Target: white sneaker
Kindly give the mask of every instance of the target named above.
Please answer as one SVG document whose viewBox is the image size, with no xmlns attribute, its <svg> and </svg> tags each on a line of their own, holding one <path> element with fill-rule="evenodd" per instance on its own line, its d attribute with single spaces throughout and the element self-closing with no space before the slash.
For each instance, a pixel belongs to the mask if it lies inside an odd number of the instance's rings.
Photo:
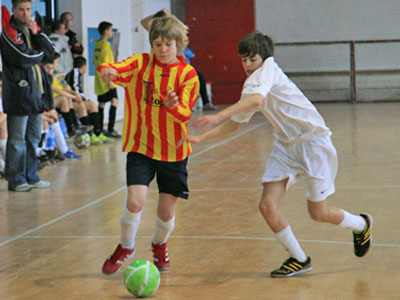
<svg viewBox="0 0 400 300">
<path fill-rule="evenodd" d="M 21 192 L 27 192 L 32 190 L 32 187 L 26 183 L 24 183 L 19 185 L 18 185 L 14 187 L 9 187 L 8 189 L 12 191 Z"/>
<path fill-rule="evenodd" d="M 0 159 L 0 173 L 3 173 L 5 168 L 5 161 L 2 159 Z"/>
<path fill-rule="evenodd" d="M 40 181 L 29 185 L 31 186 L 29 187 L 36 188 L 46 188 L 50 187 L 51 183 L 50 185 L 50 182 L 45 181 L 41 180 Z"/>
</svg>

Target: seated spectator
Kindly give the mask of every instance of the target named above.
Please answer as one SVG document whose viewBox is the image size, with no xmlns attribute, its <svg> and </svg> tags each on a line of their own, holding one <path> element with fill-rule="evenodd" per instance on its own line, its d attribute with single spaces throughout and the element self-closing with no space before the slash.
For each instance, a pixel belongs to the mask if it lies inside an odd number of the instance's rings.
<svg viewBox="0 0 400 300">
<path fill-rule="evenodd" d="M 107 138 L 102 132 L 98 110 L 96 103 L 88 99 L 84 94 L 82 86 L 82 75 L 86 72 L 87 68 L 87 61 L 83 56 L 79 56 L 74 59 L 74 68 L 71 72 L 66 75 L 66 80 L 70 87 L 81 96 L 83 100 L 83 104 L 86 108 L 88 116 L 80 115 L 78 110 L 77 112 L 83 125 L 93 125 L 94 129 L 92 134 L 91 132 L 91 138 L 92 144 L 106 143 L 111 141 L 111 139 Z"/>
<path fill-rule="evenodd" d="M 86 111 L 80 114 L 87 114 L 86 108 L 82 103 L 82 98 L 79 94 L 72 92 L 70 88 L 65 88 L 61 82 L 61 80 L 66 76 L 63 74 L 54 74 L 54 71 L 58 68 L 59 60 L 59 55 L 60 54 L 56 53 L 53 59 L 45 62 L 44 67 L 47 72 L 50 76 L 52 81 L 52 88 L 53 94 L 54 106 L 57 110 L 62 115 L 67 127 L 68 135 L 70 137 L 74 136 L 75 134 L 79 135 L 87 132 L 93 129 L 93 126 L 87 126 L 79 124 L 74 107 L 74 101 L 76 104 L 77 110 L 82 110 Z"/>
</svg>

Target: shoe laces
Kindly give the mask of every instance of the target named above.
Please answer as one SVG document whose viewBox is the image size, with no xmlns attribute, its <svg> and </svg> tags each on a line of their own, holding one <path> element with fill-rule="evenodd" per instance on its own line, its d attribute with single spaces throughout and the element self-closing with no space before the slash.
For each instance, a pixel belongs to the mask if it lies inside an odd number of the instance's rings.
<svg viewBox="0 0 400 300">
<path fill-rule="evenodd" d="M 121 246 L 119 245 L 115 251 L 110 257 L 109 260 L 114 263 L 117 262 L 122 262 L 126 259 L 129 254 L 130 249 L 125 249 Z"/>
<path fill-rule="evenodd" d="M 161 260 L 166 261 L 168 257 L 168 254 L 166 244 L 161 244 L 163 245 L 157 244 L 153 244 L 153 249 L 154 257 L 158 259 L 163 259 Z"/>
</svg>

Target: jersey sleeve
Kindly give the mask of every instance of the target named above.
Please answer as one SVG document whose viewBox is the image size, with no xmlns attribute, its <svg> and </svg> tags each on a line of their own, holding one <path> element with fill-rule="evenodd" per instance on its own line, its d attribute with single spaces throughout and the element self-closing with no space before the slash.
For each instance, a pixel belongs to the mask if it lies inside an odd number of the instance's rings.
<svg viewBox="0 0 400 300">
<path fill-rule="evenodd" d="M 179 104 L 175 108 L 171 109 L 167 108 L 174 118 L 176 122 L 181 123 L 188 123 L 191 117 L 192 109 L 198 97 L 199 93 L 199 80 L 196 72 L 194 68 L 190 66 L 190 68 L 186 75 L 185 75 L 183 84 L 179 89 Z"/>
<path fill-rule="evenodd" d="M 139 54 L 136 54 L 120 62 L 114 63 L 106 63 L 102 64 L 97 68 L 97 72 L 101 72 L 102 69 L 107 68 L 112 68 L 116 70 L 118 74 L 116 79 L 112 82 L 123 87 L 127 87 L 131 82 L 137 73 L 138 68 L 139 68 L 143 61 L 143 57 Z"/>
</svg>

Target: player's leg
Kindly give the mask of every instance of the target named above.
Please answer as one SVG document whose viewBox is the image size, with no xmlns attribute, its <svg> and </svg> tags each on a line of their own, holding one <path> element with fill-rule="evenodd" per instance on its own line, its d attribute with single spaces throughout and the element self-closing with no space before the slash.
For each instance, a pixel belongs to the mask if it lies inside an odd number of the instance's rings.
<svg viewBox="0 0 400 300">
<path fill-rule="evenodd" d="M 280 211 L 280 205 L 286 193 L 286 188 L 289 180 L 288 178 L 283 180 L 275 182 L 265 182 L 262 196 L 259 207 L 261 213 L 278 240 L 288 252 L 290 257 L 284 262 L 280 268 L 271 272 L 271 277 L 288 277 L 311 270 L 310 258 L 307 257 L 294 235 L 290 226 Z"/>
<path fill-rule="evenodd" d="M 98 106 L 99 120 L 101 129 L 103 132 L 104 124 L 104 108 L 106 103 L 101 101 L 100 100 L 98 96 Z"/>
<path fill-rule="evenodd" d="M 111 139 L 107 138 L 102 132 L 100 120 L 99 115 L 99 109 L 97 105 L 92 101 L 90 100 L 85 100 L 87 101 L 83 101 L 88 113 L 91 125 L 95 126 L 94 127 L 94 135 L 91 136 L 93 144 L 96 144 L 98 140 L 101 143 L 106 143 L 111 141 Z"/>
<path fill-rule="evenodd" d="M 160 193 L 159 197 L 158 212 L 157 216 L 155 233 L 154 233 L 152 241 L 152 247 L 154 255 L 153 254 L 155 264 L 160 271 L 167 270 L 170 266 L 169 258 L 168 254 L 167 243 L 169 237 L 175 226 L 175 206 L 178 198 L 170 194 Z"/>
<path fill-rule="evenodd" d="M 152 244 L 154 263 L 160 271 L 168 269 L 170 266 L 170 261 L 168 253 L 167 244 L 168 239 L 175 226 L 175 206 L 178 198 L 187 199 L 189 195 L 188 184 L 187 180 L 188 176 L 187 167 L 188 158 L 184 160 L 179 162 L 155 162 L 155 166 L 157 167 L 157 180 L 159 191 L 159 201 L 157 213 L 156 228 L 152 241 Z"/>
<path fill-rule="evenodd" d="M 134 254 L 135 242 L 136 234 L 140 224 L 142 211 L 145 203 L 148 187 L 145 185 L 130 185 L 128 188 L 128 195 L 127 200 L 122 209 L 122 213 L 120 221 L 121 228 L 120 229 L 120 241 L 113 253 L 105 262 L 102 269 L 103 273 L 108 275 L 114 273 L 119 270 L 123 262 Z"/>
<path fill-rule="evenodd" d="M 111 100 L 111 103 L 109 111 L 109 119 L 108 126 L 106 134 L 106 136 L 114 138 L 121 138 L 121 135 L 114 129 L 116 117 L 116 113 L 119 101 L 117 97 L 116 96 L 116 92 L 114 92 L 114 96 Z"/>
<path fill-rule="evenodd" d="M 342 209 L 335 207 L 330 207 L 327 205 L 326 198 L 335 192 L 335 187 L 334 183 L 337 172 L 337 156 L 336 151 L 329 136 L 320 136 L 307 143 L 305 148 L 308 153 L 308 157 L 313 157 L 313 159 L 305 159 L 309 174 L 305 179 L 308 201 L 308 210 L 312 219 L 316 221 L 329 223 L 343 227 L 353 229 L 354 249 L 355 255 L 360 257 L 365 255 L 370 247 L 371 239 L 372 217 L 368 214 L 354 215 Z"/>
<path fill-rule="evenodd" d="M 114 273 L 119 270 L 124 260 L 130 257 L 134 254 L 135 241 L 136 233 L 140 223 L 142 211 L 146 201 L 148 187 L 155 174 L 155 170 L 149 161 L 150 159 L 141 154 L 130 152 L 127 156 L 127 161 L 126 165 L 127 175 L 128 195 L 127 200 L 122 210 L 121 223 L 121 235 L 120 242 L 113 253 L 105 262 L 102 269 L 103 273 L 108 275 Z"/>
<path fill-rule="evenodd" d="M 354 250 L 355 256 L 361 257 L 365 255 L 368 251 L 372 240 L 371 231 L 373 221 L 371 215 L 367 214 L 354 215 L 347 211 L 336 207 L 328 207 L 325 200 L 316 202 L 308 200 L 308 210 L 312 219 L 316 221 L 330 223 L 341 227 L 353 229 Z"/>
<path fill-rule="evenodd" d="M 68 135 L 70 137 L 75 135 L 75 128 L 72 117 L 71 118 L 70 107 L 70 101 L 67 97 L 59 95 L 53 98 L 54 100 L 54 106 L 55 108 L 59 108 L 62 116 L 64 120 L 67 127 Z"/>
</svg>

